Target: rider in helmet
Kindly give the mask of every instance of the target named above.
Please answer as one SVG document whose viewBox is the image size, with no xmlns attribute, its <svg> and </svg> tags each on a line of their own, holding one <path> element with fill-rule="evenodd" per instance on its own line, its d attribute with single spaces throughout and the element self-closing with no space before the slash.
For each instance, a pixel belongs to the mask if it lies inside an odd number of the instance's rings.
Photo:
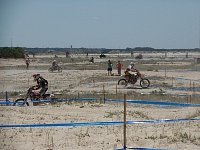
<svg viewBox="0 0 200 150">
<path fill-rule="evenodd" d="M 134 63 L 132 62 L 131 62 L 127 69 L 125 71 L 125 75 L 127 75 L 132 78 L 135 78 L 137 76 L 134 74 L 135 72 L 138 73 L 140 72 L 134 67 Z M 133 74 L 133 72 L 134 72 L 134 73 Z"/>
<path fill-rule="evenodd" d="M 53 60 L 52 64 L 52 68 L 54 68 L 58 67 L 58 65 L 56 61 L 57 60 Z"/>
<path fill-rule="evenodd" d="M 40 96 L 44 96 L 46 92 L 48 89 L 48 81 L 41 76 L 39 75 L 41 74 L 34 74 L 33 77 L 35 82 L 37 82 L 37 85 L 33 86 L 33 90 L 36 90 L 41 89 L 39 92 Z"/>
<path fill-rule="evenodd" d="M 134 72 L 138 72 L 138 70 L 134 67 L 134 63 L 132 61 L 128 67 L 130 70 L 130 71 Z"/>
</svg>

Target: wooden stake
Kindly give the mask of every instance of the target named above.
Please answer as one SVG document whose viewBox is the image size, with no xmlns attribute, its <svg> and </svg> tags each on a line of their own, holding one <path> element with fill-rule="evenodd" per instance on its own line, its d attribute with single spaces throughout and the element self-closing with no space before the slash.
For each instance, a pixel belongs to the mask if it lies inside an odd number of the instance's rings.
<svg viewBox="0 0 200 150">
<path fill-rule="evenodd" d="M 126 94 L 124 94 L 124 149 L 126 149 Z"/>
<path fill-rule="evenodd" d="M 6 102 L 8 102 L 8 92 L 6 90 Z M 8 105 L 8 104 L 7 103 L 7 105 Z"/>
<path fill-rule="evenodd" d="M 193 96 L 195 93 L 195 83 L 193 81 Z"/>
<path fill-rule="evenodd" d="M 117 92 L 118 92 L 117 89 L 117 83 L 116 85 L 116 97 L 118 93 Z"/>
</svg>

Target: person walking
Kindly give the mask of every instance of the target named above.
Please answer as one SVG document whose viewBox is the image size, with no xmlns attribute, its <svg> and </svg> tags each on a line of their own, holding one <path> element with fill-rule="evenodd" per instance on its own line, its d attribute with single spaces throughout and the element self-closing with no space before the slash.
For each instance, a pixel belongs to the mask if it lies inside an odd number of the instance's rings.
<svg viewBox="0 0 200 150">
<path fill-rule="evenodd" d="M 108 64 L 106 65 L 108 65 L 107 69 L 108 73 L 108 77 L 110 75 L 112 75 L 112 64 L 110 60 L 108 60 Z"/>
<path fill-rule="evenodd" d="M 118 75 L 121 76 L 121 70 L 123 66 L 124 65 L 120 63 L 122 62 L 118 61 L 118 64 L 117 62 L 116 66 L 118 73 Z"/>
</svg>

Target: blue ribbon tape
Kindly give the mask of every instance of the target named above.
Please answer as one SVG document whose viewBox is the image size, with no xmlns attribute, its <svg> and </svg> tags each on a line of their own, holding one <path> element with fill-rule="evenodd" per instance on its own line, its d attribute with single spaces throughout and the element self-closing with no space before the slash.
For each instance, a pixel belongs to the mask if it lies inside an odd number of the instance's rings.
<svg viewBox="0 0 200 150">
<path fill-rule="evenodd" d="M 5 125 L 1 124 L 0 127 L 1 128 L 8 128 L 25 127 L 53 127 L 58 126 L 56 127 L 63 126 L 91 126 L 114 125 L 120 125 L 125 123 L 121 121 L 109 121 L 107 122 L 86 122 L 72 123 L 74 122 L 68 123 L 51 123 L 45 124 L 47 123 L 41 124 L 15 124 Z M 186 119 L 168 119 L 152 120 L 135 121 L 127 121 L 126 124 L 137 124 L 154 123 L 161 123 L 172 122 L 195 121 L 199 121 L 200 119 L 200 118 L 193 118 L 189 119 L 185 118 Z"/>
<path fill-rule="evenodd" d="M 152 105 L 169 106 L 187 107 L 200 107 L 200 104 L 183 103 L 173 102 L 162 102 L 158 101 L 146 100 L 125 100 L 130 103 L 141 104 Z M 62 102 L 72 100 L 99 100 L 96 98 L 71 98 L 67 99 L 61 99 L 45 100 L 34 100 L 30 102 Z M 14 105 L 14 102 L 6 101 L 0 101 L 0 105 Z M 107 99 L 104 101 L 113 102 L 124 102 L 124 100 L 119 100 Z"/>
</svg>

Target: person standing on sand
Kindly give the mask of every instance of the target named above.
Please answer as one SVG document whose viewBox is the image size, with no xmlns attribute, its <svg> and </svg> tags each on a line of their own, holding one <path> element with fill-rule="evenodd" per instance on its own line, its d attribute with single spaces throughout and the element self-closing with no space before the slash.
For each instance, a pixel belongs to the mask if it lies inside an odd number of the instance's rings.
<svg viewBox="0 0 200 150">
<path fill-rule="evenodd" d="M 112 75 L 112 64 L 110 60 L 108 60 L 108 65 L 107 69 L 108 73 L 108 77 L 110 75 Z"/>
<path fill-rule="evenodd" d="M 25 59 L 26 69 L 30 68 L 29 67 L 30 62 L 29 55 L 28 54 L 25 55 Z"/>
<path fill-rule="evenodd" d="M 120 75 L 121 77 L 121 71 L 123 64 L 122 65 L 120 61 L 118 61 L 118 63 L 116 65 L 119 77 Z"/>
</svg>

